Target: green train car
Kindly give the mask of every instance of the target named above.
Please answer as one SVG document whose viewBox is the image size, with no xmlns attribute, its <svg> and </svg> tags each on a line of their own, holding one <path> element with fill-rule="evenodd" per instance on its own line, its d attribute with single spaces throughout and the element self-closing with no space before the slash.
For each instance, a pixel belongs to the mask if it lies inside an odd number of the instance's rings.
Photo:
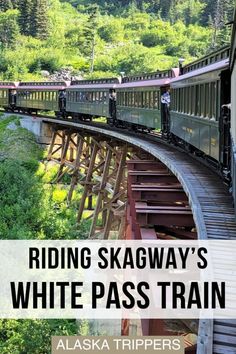
<svg viewBox="0 0 236 354">
<path fill-rule="evenodd" d="M 1 107 L 8 111 L 12 110 L 15 106 L 16 102 L 15 101 L 16 95 L 16 91 L 18 84 L 19 83 L 11 82 L 0 82 L 0 107 Z"/>
<path fill-rule="evenodd" d="M 222 106 L 228 104 L 230 95 L 229 56 L 229 48 L 227 47 L 186 66 L 183 69 L 182 75 L 175 79 L 171 80 L 171 107 L 170 111 L 171 121 L 171 125 L 170 130 L 172 135 L 181 139 L 186 145 L 195 147 L 204 154 L 217 161 L 223 166 L 227 166 L 229 162 L 229 156 L 227 156 L 227 149 L 229 133 L 229 127 L 223 122 L 222 113 Z"/>
<path fill-rule="evenodd" d="M 159 129 L 166 130 L 162 127 L 167 123 L 163 113 L 163 108 L 161 102 L 161 96 L 169 89 L 171 76 L 175 76 L 174 71 L 170 70 L 169 71 L 159 72 L 137 76 L 132 76 L 123 78 L 122 83 L 117 89 L 117 103 L 116 107 L 117 111 L 117 120 L 124 126 L 135 128 L 152 129 Z"/>
<path fill-rule="evenodd" d="M 88 120 L 98 117 L 106 117 L 108 120 L 113 118 L 115 114 L 115 106 L 112 105 L 115 100 L 114 94 L 119 81 L 117 78 L 111 78 L 109 79 L 103 79 L 72 81 L 70 87 L 68 87 L 66 94 L 66 110 L 68 115 L 75 119 Z"/>
<path fill-rule="evenodd" d="M 68 85 L 66 82 L 21 82 L 17 88 L 16 103 L 18 110 L 29 113 L 36 113 L 40 110 L 47 111 L 53 111 L 57 113 L 61 110 L 63 102 L 60 102 L 60 94 L 66 92 L 64 91 Z"/>
</svg>

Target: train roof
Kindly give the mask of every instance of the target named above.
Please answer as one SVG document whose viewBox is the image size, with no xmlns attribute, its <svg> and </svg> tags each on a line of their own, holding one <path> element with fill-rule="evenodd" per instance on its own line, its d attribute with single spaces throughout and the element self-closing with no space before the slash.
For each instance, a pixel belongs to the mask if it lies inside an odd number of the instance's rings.
<svg viewBox="0 0 236 354">
<path fill-rule="evenodd" d="M 141 81 L 154 80 L 158 79 L 167 78 L 171 77 L 172 73 L 171 70 L 168 70 L 164 71 L 160 71 L 149 73 L 145 73 L 129 76 L 128 76 L 122 78 L 122 83 L 135 82 Z"/>
<path fill-rule="evenodd" d="M 6 89 L 4 88 L 11 89 L 17 88 L 19 83 L 17 82 L 0 82 L 0 89 Z"/>
<path fill-rule="evenodd" d="M 234 18 L 232 32 L 231 48 L 230 55 L 230 66 L 232 70 L 236 59 L 236 9 L 234 13 Z"/>
<path fill-rule="evenodd" d="M 120 82 L 121 81 L 117 78 L 100 78 L 102 79 L 75 80 L 71 82 L 70 89 L 84 89 L 88 88 L 97 89 L 101 88 L 106 89 L 111 89 L 116 87 Z"/>
<path fill-rule="evenodd" d="M 78 85 L 85 85 L 102 84 L 119 84 L 120 82 L 118 78 L 101 78 L 97 79 L 92 79 L 76 80 L 72 80 L 71 82 L 71 86 Z"/>
<path fill-rule="evenodd" d="M 229 67 L 229 58 L 217 62 L 209 65 L 208 66 L 199 68 L 181 75 L 178 77 L 171 80 L 171 83 L 173 83 L 188 79 L 202 75 L 203 75 L 207 73 L 219 70 L 225 69 Z"/>
<path fill-rule="evenodd" d="M 132 88 L 155 86 L 162 86 L 167 85 L 170 83 L 170 79 L 179 75 L 179 70 L 180 69 L 176 68 L 171 70 L 154 72 L 153 73 L 141 74 L 125 77 L 122 80 L 122 82 L 120 86 L 119 84 L 119 88 L 123 88 L 127 87 Z"/>
<path fill-rule="evenodd" d="M 167 77 L 167 78 L 152 80 L 140 81 L 123 83 L 118 86 L 118 89 L 127 88 L 133 88 L 146 87 L 161 86 L 165 86 L 170 84 L 171 79 Z"/>
<path fill-rule="evenodd" d="M 51 90 L 62 90 L 68 87 L 69 86 L 69 82 L 63 81 L 52 82 L 48 82 L 44 81 L 46 82 L 20 82 L 18 88 L 19 89 L 25 90 L 26 89 L 33 90 L 31 89 L 38 90 L 46 90 L 44 89 Z"/>
<path fill-rule="evenodd" d="M 188 72 L 194 71 L 198 69 L 206 67 L 213 64 L 221 61 L 225 59 L 229 58 L 230 54 L 230 47 L 228 46 L 226 46 L 209 54 L 191 63 L 184 66 L 183 69 L 183 74 L 190 73 Z"/>
</svg>

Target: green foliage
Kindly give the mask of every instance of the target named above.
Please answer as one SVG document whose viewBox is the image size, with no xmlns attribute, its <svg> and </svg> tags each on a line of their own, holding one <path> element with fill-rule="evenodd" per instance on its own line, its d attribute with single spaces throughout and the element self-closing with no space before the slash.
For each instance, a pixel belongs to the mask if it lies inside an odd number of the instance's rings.
<svg viewBox="0 0 236 354">
<path fill-rule="evenodd" d="M 47 39 L 48 33 L 48 29 L 47 4 L 47 0 L 33 0 L 33 3 L 31 15 L 32 16 L 31 21 L 31 34 L 36 38 L 43 39 Z"/>
<path fill-rule="evenodd" d="M 0 11 L 4 11 L 3 12 L 8 10 L 11 9 L 12 9 L 12 4 L 11 0 L 1 0 L 0 5 Z"/>
<path fill-rule="evenodd" d="M 76 321 L 74 320 L 0 320 L 0 348 L 1 354 L 7 354 L 11 353 L 18 354 L 50 354 L 51 350 L 51 336 L 66 335 L 76 335 L 78 331 Z"/>
<path fill-rule="evenodd" d="M 45 169 L 42 164 L 37 161 L 43 157 L 43 152 L 35 142 L 33 135 L 18 126 L 18 120 L 14 118 L 0 119 L 0 157 L 1 161 L 0 166 L 0 239 L 74 239 L 87 236 L 88 224 L 83 225 L 81 229 L 78 229 L 76 218 L 76 213 L 79 196 L 75 194 L 74 203 L 74 208 L 69 209 L 66 204 L 66 195 L 68 191 L 64 188 L 56 188 L 49 184 L 53 179 L 57 172 L 56 168 L 49 166 Z M 8 128 L 9 124 L 15 124 L 15 131 Z"/>
<path fill-rule="evenodd" d="M 119 75 L 121 70 L 129 74 L 144 71 L 154 70 L 158 68 L 169 69 L 169 65 L 176 64 L 179 56 L 184 56 L 186 63 L 203 55 L 216 46 L 226 44 L 229 39 L 229 29 L 222 25 L 229 20 L 232 13 L 232 2 L 228 0 L 214 0 L 214 7 L 209 0 L 173 0 L 163 1 L 157 0 L 133 1 L 129 0 L 115 1 L 94 0 L 89 3 L 84 0 L 61 1 L 57 0 L 44 1 L 34 0 L 10 0 L 3 5 L 11 10 L 0 12 L 0 40 L 2 49 L 0 59 L 0 79 L 7 80 L 40 80 L 41 71 L 48 71 L 52 73 L 62 68 L 71 68 L 73 76 L 80 75 L 90 77 L 95 77 Z M 17 20 L 21 31 L 20 36 Z"/>
<path fill-rule="evenodd" d="M 2 48 L 6 48 L 11 47 L 9 48 L 15 47 L 18 38 L 19 32 L 19 28 L 17 22 L 18 13 L 17 10 L 9 10 L 5 12 L 0 12 L 0 43 Z"/>
</svg>

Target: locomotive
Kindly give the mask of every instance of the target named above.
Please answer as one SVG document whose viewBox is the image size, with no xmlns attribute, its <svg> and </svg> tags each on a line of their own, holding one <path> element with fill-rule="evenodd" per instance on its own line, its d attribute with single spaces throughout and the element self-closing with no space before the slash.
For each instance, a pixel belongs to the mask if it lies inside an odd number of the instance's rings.
<svg viewBox="0 0 236 354">
<path fill-rule="evenodd" d="M 214 163 L 217 168 L 229 181 L 230 177 L 231 163 L 230 112 L 229 106 L 230 100 L 230 67 L 229 63 L 230 51 L 228 46 L 185 66 L 166 71 L 147 74 L 124 77 L 120 80 L 116 78 L 89 80 L 83 80 L 68 82 L 22 82 L 18 83 L 0 82 L 0 106 L 10 112 L 37 113 L 41 111 L 55 111 L 55 116 L 66 120 L 83 121 L 91 121 L 97 117 L 105 117 L 109 125 L 116 126 L 134 131 L 145 131 L 158 130 L 162 132 L 162 136 L 175 143 L 181 145 L 189 151 L 199 155 Z M 170 107 L 161 100 L 162 95 L 170 90 L 171 101 Z M 235 56 L 231 54 L 231 69 L 235 67 Z M 234 127 L 233 142 L 236 142 L 235 121 L 231 125 Z M 235 39 L 231 50 L 235 52 Z M 235 179 L 236 172 L 234 167 L 233 175 Z M 235 68 L 232 75 L 235 79 Z M 235 165 L 235 156 L 233 160 Z"/>
</svg>

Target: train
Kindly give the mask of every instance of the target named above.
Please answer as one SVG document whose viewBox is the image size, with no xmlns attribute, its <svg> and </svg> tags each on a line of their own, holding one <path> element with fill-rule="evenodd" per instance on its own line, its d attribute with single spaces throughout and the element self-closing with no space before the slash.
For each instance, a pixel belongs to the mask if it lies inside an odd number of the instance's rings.
<svg viewBox="0 0 236 354">
<path fill-rule="evenodd" d="M 55 117 L 72 121 L 90 121 L 99 117 L 105 117 L 108 125 L 139 132 L 150 132 L 157 129 L 168 142 L 180 145 L 189 152 L 200 156 L 216 167 L 216 168 L 229 183 L 233 181 L 233 190 L 236 201 L 236 144 L 236 130 L 235 107 L 232 109 L 233 122 L 231 118 L 231 84 L 235 99 L 235 26 L 232 38 L 232 46 L 225 47 L 187 65 L 165 71 L 123 77 L 65 82 L 0 82 L 0 106 L 9 112 L 19 112 L 33 114 L 50 111 L 55 112 Z M 170 97 L 170 103 L 162 99 L 165 95 Z"/>
<path fill-rule="evenodd" d="M 230 56 L 230 63 L 231 85 L 231 107 L 230 105 L 231 113 L 231 118 L 230 122 L 231 126 L 230 133 L 231 131 L 231 169 L 230 167 L 231 174 L 232 184 L 231 182 L 232 188 L 232 193 L 234 201 L 235 206 L 236 204 L 236 12 L 235 10 L 233 25 L 232 36 Z"/>
</svg>

